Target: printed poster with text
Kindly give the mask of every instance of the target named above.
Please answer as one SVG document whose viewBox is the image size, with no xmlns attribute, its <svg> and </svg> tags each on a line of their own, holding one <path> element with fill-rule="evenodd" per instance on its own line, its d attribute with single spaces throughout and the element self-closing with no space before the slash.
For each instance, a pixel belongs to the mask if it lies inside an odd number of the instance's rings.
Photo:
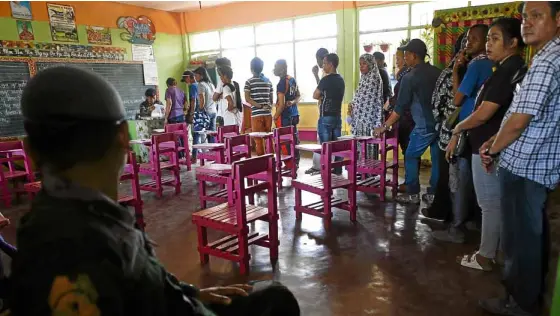
<svg viewBox="0 0 560 316">
<path fill-rule="evenodd" d="M 10 5 L 12 13 L 12 17 L 16 19 L 30 20 L 32 19 L 32 15 L 30 1 L 10 1 Z"/>
<path fill-rule="evenodd" d="M 86 28 L 88 43 L 92 44 L 111 45 L 112 43 L 111 32 L 109 28 L 96 26 L 86 26 Z"/>
<path fill-rule="evenodd" d="M 72 6 L 53 4 L 48 3 L 47 6 L 51 30 L 52 39 L 55 41 L 70 42 L 78 42 L 78 36 L 77 29 L 75 21 L 75 16 L 74 9 Z"/>
</svg>

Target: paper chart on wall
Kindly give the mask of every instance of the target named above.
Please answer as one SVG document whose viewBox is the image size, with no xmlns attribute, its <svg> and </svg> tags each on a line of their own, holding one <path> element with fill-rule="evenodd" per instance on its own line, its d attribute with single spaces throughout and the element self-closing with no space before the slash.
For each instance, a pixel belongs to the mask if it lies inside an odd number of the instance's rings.
<svg viewBox="0 0 560 316">
<path fill-rule="evenodd" d="M 157 86 L 158 85 L 159 75 L 158 77 L 157 62 L 145 61 L 143 63 L 144 80 L 144 84 L 147 85 L 153 85 Z"/>
<path fill-rule="evenodd" d="M 132 44 L 132 59 L 135 61 L 144 61 L 155 62 L 155 59 L 153 50 L 153 46 L 151 45 Z"/>
<path fill-rule="evenodd" d="M 51 30 L 52 39 L 55 41 L 72 42 L 78 42 L 78 36 L 77 29 L 75 21 L 75 15 L 73 6 L 53 4 L 48 3 L 47 6 Z"/>
</svg>

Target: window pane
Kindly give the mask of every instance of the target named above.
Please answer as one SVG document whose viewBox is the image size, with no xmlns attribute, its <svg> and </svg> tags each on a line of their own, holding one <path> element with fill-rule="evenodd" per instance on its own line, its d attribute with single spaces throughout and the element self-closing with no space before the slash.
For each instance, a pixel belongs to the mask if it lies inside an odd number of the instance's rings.
<svg viewBox="0 0 560 316">
<path fill-rule="evenodd" d="M 418 26 L 431 25 L 433 18 L 433 14 L 436 7 L 436 2 L 427 2 L 423 3 L 416 3 L 412 4 L 411 19 L 411 26 Z"/>
<path fill-rule="evenodd" d="M 336 53 L 337 42 L 336 38 L 331 38 L 327 39 L 315 40 L 300 42 L 296 43 L 296 69 L 295 76 L 304 102 L 315 102 L 312 96 L 314 91 L 317 86 L 317 83 L 312 72 L 312 68 L 317 64 L 315 55 L 318 49 L 323 47 L 332 53 Z"/>
<path fill-rule="evenodd" d="M 222 56 L 227 58 L 231 61 L 234 74 L 232 79 L 239 83 L 241 89 L 244 89 L 245 81 L 251 77 L 250 64 L 251 60 L 255 57 L 254 54 L 254 47 L 250 47 L 248 48 L 232 49 L 228 50 L 224 50 Z"/>
<path fill-rule="evenodd" d="M 269 45 L 257 47 L 257 57 L 261 58 L 264 62 L 263 72 L 266 77 L 270 79 L 275 88 L 278 81 L 278 77 L 274 76 L 273 71 L 274 66 L 275 62 L 279 59 L 285 59 L 287 63 L 288 67 L 288 75 L 294 76 L 293 46 L 293 43 L 288 43 L 286 44 L 281 44 Z"/>
<path fill-rule="evenodd" d="M 234 48 L 245 47 L 254 45 L 254 35 L 252 25 L 247 27 L 242 27 L 225 30 L 221 33 L 222 48 L 228 49 L 229 48 Z"/>
<path fill-rule="evenodd" d="M 219 35 L 217 31 L 213 32 L 201 33 L 189 35 L 189 43 L 191 52 L 205 51 L 219 49 L 220 45 Z"/>
<path fill-rule="evenodd" d="M 335 14 L 324 15 L 311 17 L 307 18 L 296 19 L 294 23 L 295 25 L 295 36 L 296 40 L 316 38 L 332 36 L 336 36 L 337 32 L 337 23 Z"/>
<path fill-rule="evenodd" d="M 471 6 L 477 6 L 484 5 L 502 3 L 509 2 L 511 1 L 503 0 L 471 0 Z"/>
<path fill-rule="evenodd" d="M 293 37 L 293 32 L 292 21 L 281 21 L 279 22 L 275 22 L 258 25 L 255 27 L 256 39 L 256 44 L 265 44 L 292 41 Z"/>
<path fill-rule="evenodd" d="M 359 32 L 378 30 L 390 29 L 404 27 L 408 27 L 408 5 L 395 5 L 397 6 L 392 6 L 377 8 L 367 9 L 359 11 Z"/>
<path fill-rule="evenodd" d="M 365 54 L 364 45 L 373 44 L 373 48 L 371 52 L 381 51 L 385 56 L 385 61 L 387 65 L 387 69 L 389 73 L 391 78 L 393 78 L 394 72 L 394 62 L 395 56 L 397 49 L 400 45 L 401 41 L 407 39 L 407 31 L 396 31 L 392 32 L 388 32 L 360 35 L 360 41 L 362 47 L 360 47 L 360 55 Z M 390 44 L 385 53 L 381 47 L 381 44 Z"/>
</svg>

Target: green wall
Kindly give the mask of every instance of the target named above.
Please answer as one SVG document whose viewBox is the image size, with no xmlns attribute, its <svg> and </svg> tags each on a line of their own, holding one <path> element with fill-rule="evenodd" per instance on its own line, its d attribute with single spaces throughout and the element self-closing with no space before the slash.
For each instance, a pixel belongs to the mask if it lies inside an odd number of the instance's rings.
<svg viewBox="0 0 560 316">
<path fill-rule="evenodd" d="M 158 32 L 154 44 L 154 52 L 158 66 L 159 84 L 160 95 L 163 97 L 166 87 L 165 82 L 168 77 L 173 77 L 179 80 L 185 66 L 185 62 L 183 50 L 184 43 L 182 35 L 174 35 Z M 0 40 L 19 40 L 17 30 L 15 19 L 4 17 L 0 19 Z M 32 21 L 33 30 L 36 42 L 53 42 L 50 33 L 50 26 L 48 22 L 44 21 Z M 111 28 L 112 38 L 112 46 L 126 48 L 126 60 L 132 60 L 131 49 L 131 43 L 121 40 L 120 35 L 124 30 L 116 28 Z M 78 25 L 78 31 L 79 43 L 71 43 L 73 44 L 88 45 L 87 40 L 86 25 Z"/>
</svg>

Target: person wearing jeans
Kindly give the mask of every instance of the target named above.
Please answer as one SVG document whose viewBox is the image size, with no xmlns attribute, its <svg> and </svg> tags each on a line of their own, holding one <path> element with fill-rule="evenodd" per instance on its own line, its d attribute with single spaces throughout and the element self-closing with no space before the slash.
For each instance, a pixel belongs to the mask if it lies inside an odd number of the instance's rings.
<svg viewBox="0 0 560 316">
<path fill-rule="evenodd" d="M 199 67 L 194 70 L 195 79 L 198 84 L 198 101 L 199 105 L 208 115 L 210 122 L 207 130 L 216 131 L 217 107 L 213 100 L 213 96 L 215 88 L 209 77 L 207 70 L 203 67 Z M 215 142 L 215 136 L 208 136 L 208 142 L 213 143 Z"/>
<path fill-rule="evenodd" d="M 186 105 L 187 100 L 185 94 L 182 90 L 177 87 L 177 81 L 173 78 L 168 78 L 166 82 L 168 88 L 167 89 L 165 94 L 166 106 L 165 119 L 166 117 L 165 123 L 175 124 L 176 123 L 181 123 L 185 122 L 185 116 L 184 109 Z M 179 140 L 179 145 L 183 147 L 183 140 L 181 137 Z M 185 154 L 183 152 L 179 153 L 179 158 L 183 158 Z M 184 82 L 184 79 L 181 80 Z"/>
<path fill-rule="evenodd" d="M 406 110 L 410 109 L 415 125 L 410 135 L 409 144 L 406 151 L 405 160 L 406 177 L 405 182 L 408 194 L 397 196 L 397 202 L 404 203 L 420 204 L 419 162 L 423 153 L 430 148 L 432 162 L 430 186 L 435 189 L 438 179 L 438 150 L 436 138 L 435 121 L 432 111 L 431 101 L 434 88 L 440 73 L 439 69 L 425 62 L 427 51 L 426 43 L 419 39 L 413 39 L 406 45 L 398 49 L 404 52 L 405 63 L 413 69 L 402 78 L 398 99 L 394 111 L 381 127 L 374 129 L 374 135 L 378 136 L 390 129 L 400 118 Z"/>
</svg>

